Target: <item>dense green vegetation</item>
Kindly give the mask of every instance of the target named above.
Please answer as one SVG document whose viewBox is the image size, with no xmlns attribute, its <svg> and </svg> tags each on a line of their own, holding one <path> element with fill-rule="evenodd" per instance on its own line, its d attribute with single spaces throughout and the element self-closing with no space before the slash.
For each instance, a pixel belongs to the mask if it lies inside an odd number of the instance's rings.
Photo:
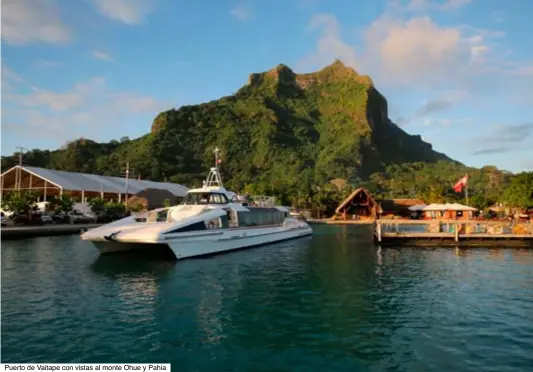
<svg viewBox="0 0 533 372">
<path fill-rule="evenodd" d="M 127 138 L 100 144 L 87 139 L 76 140 L 55 151 L 33 150 L 25 155 L 25 163 L 35 166 L 118 176 L 128 160 L 135 174 L 145 179 L 173 181 L 191 187 L 200 185 L 213 161 L 213 150 L 216 145 L 222 150 L 222 173 L 227 187 L 240 192 L 265 193 L 277 196 L 285 203 L 313 208 L 324 213 L 331 212 L 332 207 L 354 187 L 363 186 L 382 197 L 418 197 L 428 202 L 453 201 L 464 197 L 453 192 L 452 184 L 466 173 L 470 175 L 469 190 L 472 203 L 482 207 L 500 200 L 513 175 L 491 167 L 476 169 L 469 168 L 435 151 L 417 135 L 410 135 L 389 120 L 386 100 L 374 87 L 369 77 L 360 75 L 338 61 L 322 70 L 311 74 L 295 74 L 283 64 L 264 73 L 250 75 L 249 82 L 233 95 L 203 104 L 183 107 L 162 112 L 154 119 L 150 133 L 132 141 Z M 1 158 L 3 169 L 17 164 L 17 156 Z M 345 180 L 342 187 L 332 185 L 330 181 L 336 179 Z"/>
<path fill-rule="evenodd" d="M 525 208 L 533 208 L 533 172 L 524 172 L 517 175 L 513 178 L 509 187 L 505 191 L 504 195 L 503 200 L 506 204 L 518 207 Z"/>
</svg>

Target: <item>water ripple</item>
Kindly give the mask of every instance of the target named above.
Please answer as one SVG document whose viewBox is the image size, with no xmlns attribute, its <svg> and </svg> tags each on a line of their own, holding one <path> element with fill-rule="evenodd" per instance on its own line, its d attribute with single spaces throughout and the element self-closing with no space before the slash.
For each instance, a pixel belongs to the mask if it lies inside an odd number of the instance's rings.
<svg viewBox="0 0 533 372">
<path fill-rule="evenodd" d="M 98 257 L 95 248 L 76 237 L 43 238 L 2 243 L 2 362 L 170 362 L 181 371 L 271 371 L 275 370 L 388 371 L 481 371 L 529 371 L 533 361 L 533 251 L 516 249 L 377 249 L 368 243 L 369 233 L 364 228 L 319 226 L 314 237 L 210 258 L 178 262 L 142 261 L 116 257 Z"/>
</svg>

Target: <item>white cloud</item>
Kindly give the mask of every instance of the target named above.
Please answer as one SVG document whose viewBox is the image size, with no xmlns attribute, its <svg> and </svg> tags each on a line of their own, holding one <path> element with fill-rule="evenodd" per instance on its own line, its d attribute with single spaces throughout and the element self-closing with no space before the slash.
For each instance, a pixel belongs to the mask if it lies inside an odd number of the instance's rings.
<svg viewBox="0 0 533 372">
<path fill-rule="evenodd" d="M 509 70 L 509 74 L 511 75 L 526 76 L 533 77 L 533 63 L 529 64 L 523 64 L 516 66 L 516 67 Z"/>
<path fill-rule="evenodd" d="M 154 10 L 154 0 L 91 0 L 99 12 L 103 15 L 113 20 L 125 23 L 129 25 L 134 25 L 142 23 L 145 17 Z"/>
<path fill-rule="evenodd" d="M 25 80 L 19 75 L 12 70 L 6 65 L 3 62 L 1 65 L 1 77 L 2 99 L 2 104 L 6 94 L 9 94 L 9 91 L 14 87 L 18 85 Z"/>
<path fill-rule="evenodd" d="M 433 126 L 438 125 L 443 126 L 447 126 L 459 124 L 464 124 L 471 120 L 467 118 L 457 119 L 447 119 L 440 117 L 443 112 L 451 110 L 461 103 L 470 98 L 470 94 L 468 92 L 459 90 L 452 90 L 450 91 L 444 91 L 440 92 L 433 97 L 422 102 L 418 108 L 411 116 L 407 117 L 401 116 L 398 124 L 402 126 L 418 123 L 427 126 Z"/>
<path fill-rule="evenodd" d="M 93 58 L 103 61 L 113 61 L 113 60 L 112 56 L 108 53 L 104 51 L 100 50 L 93 50 L 92 53 L 91 52 Z"/>
<path fill-rule="evenodd" d="M 72 33 L 66 25 L 62 22 L 58 5 L 55 0 L 3 0 L 1 5 L 2 15 L 2 38 L 7 44 L 14 45 L 21 45 L 40 42 L 49 43 L 65 43 L 71 39 Z"/>
<path fill-rule="evenodd" d="M 522 163 L 523 168 L 526 170 L 533 171 L 533 160 L 523 160 Z"/>
<path fill-rule="evenodd" d="M 77 84 L 65 92 L 56 92 L 50 91 L 36 87 L 32 87 L 30 94 L 8 94 L 4 97 L 7 101 L 15 104 L 32 108 L 46 108 L 52 111 L 58 112 L 72 110 L 82 106 L 87 98 L 96 93 L 100 93 L 105 83 L 104 78 L 95 77 L 84 83 Z"/>
<path fill-rule="evenodd" d="M 303 69 L 322 67 L 337 58 L 357 69 L 360 73 L 369 74 L 376 81 L 383 81 L 390 85 L 430 88 L 464 89 L 488 69 L 488 62 L 492 57 L 493 39 L 501 37 L 501 33 L 462 25 L 455 27 L 438 25 L 428 16 L 417 16 L 406 19 L 393 12 L 386 12 L 365 28 L 362 32 L 362 42 L 357 49 L 341 37 L 341 27 L 336 17 L 329 14 L 317 14 L 308 23 L 308 29 L 320 31 L 314 51 L 302 59 L 298 65 Z"/>
<path fill-rule="evenodd" d="M 320 35 L 317 40 L 316 50 L 311 54 L 307 56 L 300 62 L 298 67 L 304 70 L 311 69 L 331 63 L 335 59 L 340 59 L 345 64 L 354 68 L 358 67 L 358 61 L 355 50 L 352 46 L 344 42 L 340 36 L 340 26 L 338 21 L 335 16 L 328 14 L 317 14 L 312 18 L 307 27 L 308 31 L 320 30 Z"/>
<path fill-rule="evenodd" d="M 442 1 L 434 0 L 410 0 L 406 8 L 411 11 L 415 11 L 435 9 L 444 11 L 449 10 L 456 10 L 465 6 L 472 2 L 472 0 L 446 0 Z"/>
<path fill-rule="evenodd" d="M 23 81 L 22 77 L 9 68 L 8 66 L 3 63 L 2 62 L 1 67 L 2 81 L 21 82 Z"/>
<path fill-rule="evenodd" d="M 63 65 L 64 64 L 60 61 L 57 61 L 40 59 L 36 61 L 37 66 L 45 68 L 58 67 Z"/>
<path fill-rule="evenodd" d="M 499 10 L 495 10 L 491 12 L 490 16 L 493 22 L 496 23 L 501 23 L 506 21 L 507 20 L 507 16 L 505 11 Z"/>
<path fill-rule="evenodd" d="M 462 82 L 471 74 L 475 74 L 478 70 L 475 65 L 482 61 L 485 54 L 489 51 L 489 47 L 485 45 L 483 37 L 466 35 L 458 27 L 442 27 L 435 23 L 428 17 L 415 17 L 404 21 L 388 16 L 383 16 L 373 23 L 365 32 L 366 53 L 364 57 L 366 66 L 370 69 L 376 70 L 376 62 L 379 75 L 383 78 L 401 85 L 436 86 Z"/>
<path fill-rule="evenodd" d="M 501 154 L 523 150 L 531 150 L 530 139 L 533 135 L 533 122 L 529 122 L 518 125 L 498 125 L 491 133 L 482 135 L 477 137 L 475 142 L 479 147 L 472 153 L 475 155 Z"/>
<path fill-rule="evenodd" d="M 146 114 L 153 115 L 172 106 L 169 102 L 161 102 L 151 97 L 128 91 L 116 91 L 111 89 L 102 77 L 93 77 L 87 81 L 76 84 L 66 91 L 52 91 L 33 86 L 30 93 L 25 95 L 12 93 L 4 94 L 2 98 L 2 104 L 8 111 L 3 119 L 3 130 L 25 132 L 38 130 L 55 136 L 58 141 L 65 141 L 74 137 L 95 135 L 101 138 L 101 129 L 111 127 L 116 128 L 123 125 L 126 130 L 129 122 L 138 115 Z"/>
<path fill-rule="evenodd" d="M 253 14 L 252 10 L 248 8 L 241 4 L 231 9 L 230 14 L 234 17 L 242 21 L 245 21 L 250 19 L 253 15 Z"/>
</svg>

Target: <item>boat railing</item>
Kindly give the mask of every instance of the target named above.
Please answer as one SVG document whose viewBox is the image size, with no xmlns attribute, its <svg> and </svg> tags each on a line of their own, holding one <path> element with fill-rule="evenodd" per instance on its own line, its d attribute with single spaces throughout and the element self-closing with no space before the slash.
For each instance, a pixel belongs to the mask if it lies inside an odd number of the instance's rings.
<svg viewBox="0 0 533 372">
<path fill-rule="evenodd" d="M 259 207 L 275 207 L 276 203 L 276 199 L 275 197 L 254 195 L 255 196 L 251 196 L 251 198 L 254 204 Z"/>
<path fill-rule="evenodd" d="M 266 207 L 276 207 L 276 197 L 253 195 L 255 196 L 241 195 L 235 195 L 231 201 L 235 203 L 241 203 L 247 206 Z"/>
</svg>

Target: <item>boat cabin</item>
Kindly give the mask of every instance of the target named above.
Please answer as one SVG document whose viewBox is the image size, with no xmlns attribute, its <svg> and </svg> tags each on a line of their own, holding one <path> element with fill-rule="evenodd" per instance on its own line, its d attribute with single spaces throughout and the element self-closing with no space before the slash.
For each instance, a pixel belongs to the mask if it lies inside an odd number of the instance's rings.
<svg viewBox="0 0 533 372">
<path fill-rule="evenodd" d="M 225 193 L 220 192 L 200 191 L 194 192 L 188 192 L 181 204 L 191 205 L 195 205 L 220 204 L 227 204 L 230 202 L 227 197 Z"/>
<path fill-rule="evenodd" d="M 245 196 L 226 190 L 223 185 L 217 167 L 212 167 L 203 187 L 189 190 L 180 205 L 168 208 L 157 209 L 135 217 L 136 222 L 154 223 L 165 222 L 179 222 L 187 220 L 187 224 L 167 233 L 177 233 L 216 229 L 255 227 L 272 227 L 282 225 L 289 214 L 288 208 L 275 205 L 275 198 L 266 196 Z"/>
</svg>

